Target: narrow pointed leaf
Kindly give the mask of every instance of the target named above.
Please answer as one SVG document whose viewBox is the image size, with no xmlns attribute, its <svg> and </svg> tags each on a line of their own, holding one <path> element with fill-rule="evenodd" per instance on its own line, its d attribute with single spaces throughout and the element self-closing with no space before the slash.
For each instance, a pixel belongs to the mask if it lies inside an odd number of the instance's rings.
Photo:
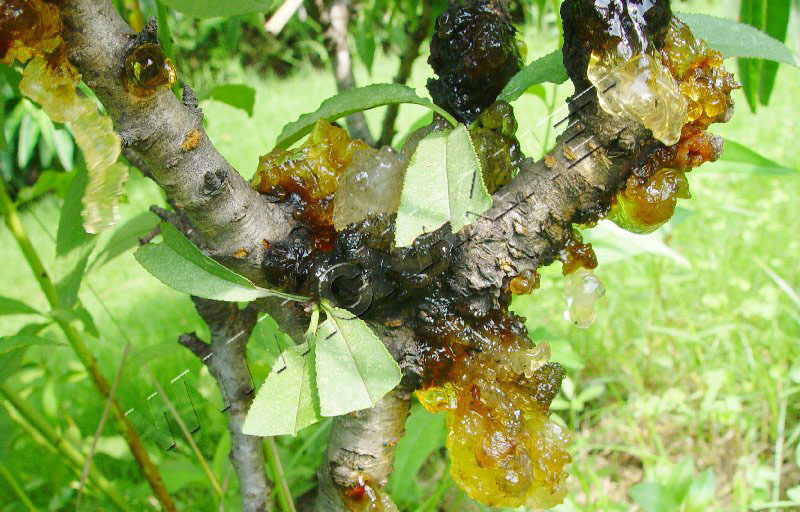
<svg viewBox="0 0 800 512">
<path fill-rule="evenodd" d="M 563 63 L 562 50 L 558 49 L 528 64 L 515 75 L 511 79 L 503 89 L 497 99 L 509 102 L 516 100 L 521 96 L 531 87 L 535 85 L 548 82 L 558 84 L 564 83 L 568 77 Z"/>
<path fill-rule="evenodd" d="M 398 84 L 374 84 L 368 86 L 347 90 L 322 102 L 316 111 L 301 115 L 297 120 L 286 125 L 276 140 L 276 147 L 285 149 L 289 147 L 311 131 L 318 120 L 332 121 L 355 113 L 390 104 L 407 103 L 424 106 L 438 113 L 447 119 L 453 125 L 457 124 L 452 116 L 426 98 L 419 97 L 411 87 Z"/>
<path fill-rule="evenodd" d="M 0 296 L 0 316 L 4 315 L 27 314 L 40 314 L 39 312 L 30 306 L 18 300 Z"/>
<path fill-rule="evenodd" d="M 102 266 L 126 251 L 138 245 L 139 239 L 151 231 L 158 225 L 159 221 L 157 216 L 151 212 L 146 211 L 129 219 L 114 230 L 109 240 L 98 253 L 89 268 L 93 268 Z"/>
<path fill-rule="evenodd" d="M 466 127 L 461 125 L 451 131 L 435 131 L 421 141 L 412 157 L 405 176 L 396 225 L 395 244 L 399 247 L 411 245 L 416 237 L 424 233 L 434 231 L 449 221 L 453 233 L 475 220 L 492 206 L 492 201 L 485 187 L 479 162 Z"/>
<path fill-rule="evenodd" d="M 88 176 L 85 166 L 77 169 L 68 189 L 61 211 L 57 233 L 55 272 L 56 276 L 55 285 L 60 305 L 65 308 L 71 308 L 76 302 L 88 259 L 96 243 L 96 237 L 84 230 L 81 214 L 82 206 L 81 201 L 88 182 Z"/>
<path fill-rule="evenodd" d="M 211 99 L 225 103 L 235 108 L 238 108 L 247 113 L 248 117 L 252 117 L 254 108 L 256 91 L 251 87 L 244 84 L 223 84 L 215 87 L 211 90 L 210 95 Z"/>
<path fill-rule="evenodd" d="M 298 346 L 291 347 L 283 352 L 281 357 L 277 360 L 265 382 L 258 391 L 248 413 L 242 428 L 244 434 L 260 436 L 295 435 L 303 428 L 319 421 L 318 402 L 314 388 L 314 355 L 307 343 Z"/>
<path fill-rule="evenodd" d="M 389 478 L 388 489 L 397 504 L 409 505 L 420 502 L 422 495 L 417 477 L 420 470 L 431 454 L 445 446 L 445 413 L 431 414 L 419 405 L 413 407 L 405 426 L 406 432 L 398 443 L 394 464 L 394 470 Z"/>
<path fill-rule="evenodd" d="M 0 337 L 0 355 L 9 353 L 11 351 L 35 345 L 40 345 L 63 346 L 63 344 L 46 338 L 30 334 L 23 333 L 19 333 L 14 335 Z"/>
<path fill-rule="evenodd" d="M 134 255 L 137 261 L 154 276 L 168 286 L 178 291 L 204 298 L 225 301 L 249 301 L 268 296 L 276 296 L 294 300 L 305 300 L 307 298 L 260 288 L 246 278 L 230 270 L 206 255 L 172 225 L 168 223 L 161 223 L 162 243 L 148 244 L 139 248 Z"/>
<path fill-rule="evenodd" d="M 775 162 L 769 159 L 747 147 L 734 141 L 727 139 L 724 144 L 723 152 L 719 160 L 722 162 L 728 162 L 745 165 L 745 169 L 733 169 L 742 172 L 748 172 L 753 174 L 772 175 L 796 174 L 798 171 Z M 722 168 L 723 172 L 728 170 L 732 167 L 729 165 L 716 164 L 713 168 Z"/>
<path fill-rule="evenodd" d="M 791 9 L 791 0 L 769 0 L 767 4 L 766 22 L 764 28 L 765 32 L 777 40 L 785 43 L 789 24 Z M 762 68 L 762 74 L 759 85 L 759 102 L 763 105 L 767 105 L 771 96 L 774 87 L 778 69 L 778 63 L 771 61 L 763 61 Z"/>
<path fill-rule="evenodd" d="M 316 337 L 316 379 L 320 400 L 320 412 L 322 416 L 338 416 L 354 411 L 372 407 L 387 393 L 400 383 L 401 370 L 381 341 L 372 331 L 364 321 L 344 310 L 326 306 L 327 319 L 319 327 Z"/>
<path fill-rule="evenodd" d="M 703 38 L 711 47 L 721 52 L 725 58 L 739 57 L 770 60 L 800 67 L 800 59 L 783 43 L 751 26 L 731 20 L 707 15 L 692 13 L 677 13 L 678 17 L 688 24 L 695 36 Z"/>
</svg>

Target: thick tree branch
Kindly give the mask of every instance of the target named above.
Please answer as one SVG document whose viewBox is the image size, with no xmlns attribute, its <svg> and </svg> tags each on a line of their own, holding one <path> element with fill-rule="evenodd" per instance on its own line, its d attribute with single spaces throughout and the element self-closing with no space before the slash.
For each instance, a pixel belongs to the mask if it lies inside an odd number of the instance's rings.
<svg viewBox="0 0 800 512">
<path fill-rule="evenodd" d="M 492 208 L 461 232 L 461 245 L 450 270 L 448 285 L 457 297 L 467 305 L 471 313 L 480 316 L 498 307 L 500 298 L 509 279 L 526 271 L 550 264 L 557 256 L 571 234 L 572 224 L 592 221 L 608 208 L 611 200 L 630 174 L 633 163 L 646 158 L 658 147 L 648 130 L 633 122 L 625 122 L 602 111 L 596 101 L 596 93 L 592 89 L 570 103 L 573 112 L 569 120 L 569 128 L 557 139 L 555 148 L 544 158 L 536 162 L 528 160 L 513 181 L 494 195 Z"/>
<path fill-rule="evenodd" d="M 406 48 L 401 57 L 397 74 L 394 79 L 394 83 L 401 84 L 406 84 L 410 78 L 413 65 L 420 53 L 420 47 L 430 31 L 431 23 L 431 0 L 423 0 L 423 13 L 416 21 L 416 27 L 409 35 Z M 382 122 L 382 127 L 380 136 L 377 144 L 379 147 L 391 145 L 396 133 L 395 126 L 399 110 L 399 104 L 392 104 L 388 106 Z"/>
<path fill-rule="evenodd" d="M 327 50 L 334 75 L 338 93 L 355 88 L 352 57 L 348 39 L 348 28 L 351 4 L 351 0 L 332 0 L 328 3 L 324 0 L 315 0 L 320 22 L 323 27 Z M 361 139 L 371 145 L 375 143 L 369 130 L 364 113 L 360 112 L 346 117 L 347 126 L 351 137 Z"/>
<path fill-rule="evenodd" d="M 316 508 L 318 512 L 354 510 L 346 504 L 361 505 L 364 510 L 398 510 L 387 496 L 382 496 L 371 502 L 370 492 L 364 492 L 366 485 L 373 491 L 380 491 L 385 485 L 391 472 L 397 441 L 402 437 L 410 403 L 410 393 L 399 388 L 384 396 L 373 408 L 335 418 L 325 458 L 318 474 L 319 486 Z"/>
<path fill-rule="evenodd" d="M 182 104 L 167 87 L 149 97 L 138 97 L 125 88 L 124 63 L 136 36 L 120 17 L 109 0 L 70 0 L 63 3 L 64 35 L 71 61 L 104 105 L 124 143 L 135 151 L 149 169 L 152 178 L 163 188 L 197 228 L 208 243 L 214 257 L 250 277 L 259 277 L 257 270 L 266 249 L 261 242 L 285 238 L 290 229 L 291 219 L 287 208 L 270 202 L 253 190 L 219 153 L 203 131 L 201 116 L 196 108 Z M 188 133 L 198 130 L 201 138 L 197 145 L 185 150 Z M 243 259 L 233 256 L 247 253 Z"/>
<path fill-rule="evenodd" d="M 263 512 L 271 509 L 270 489 L 265 470 L 262 438 L 242 434 L 241 429 L 253 398 L 253 385 L 246 358 L 246 346 L 256 322 L 258 308 L 253 304 L 240 311 L 236 304 L 214 301 L 193 297 L 193 301 L 198 312 L 208 326 L 211 334 L 211 344 L 206 344 L 193 333 L 181 335 L 179 342 L 201 359 L 217 382 L 227 407 L 226 411 L 231 441 L 230 459 L 238 478 L 243 512 Z"/>
</svg>

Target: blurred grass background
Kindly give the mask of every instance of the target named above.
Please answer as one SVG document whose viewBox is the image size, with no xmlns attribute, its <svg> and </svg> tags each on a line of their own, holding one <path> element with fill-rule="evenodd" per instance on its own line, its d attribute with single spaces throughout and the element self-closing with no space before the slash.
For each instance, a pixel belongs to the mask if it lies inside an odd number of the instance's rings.
<svg viewBox="0 0 800 512">
<path fill-rule="evenodd" d="M 689 174 L 693 199 L 680 202 L 680 215 L 658 232 L 634 243 L 604 226 L 584 234 L 598 246 L 599 274 L 607 288 L 594 326 L 582 331 L 564 320 L 563 279 L 558 265 L 544 270 L 541 290 L 514 300 L 513 309 L 526 318 L 532 338 L 549 341 L 568 374 L 553 413 L 573 431 L 570 493 L 560 511 L 646 510 L 800 510 L 800 250 L 794 219 L 800 218 L 800 174 L 763 175 L 733 164 L 717 161 Z M 202 428 L 194 436 L 227 494 L 217 499 L 185 441 L 166 453 L 151 442 L 151 453 L 183 510 L 239 509 L 236 479 L 227 460 L 228 438 L 214 383 L 197 359 L 175 343 L 181 332 L 205 330 L 187 297 L 164 287 L 137 264 L 130 252 L 88 275 L 80 296 L 101 332 L 90 344 L 109 380 L 114 377 L 125 343 L 131 342 L 131 354 L 122 374 L 119 398 L 124 405 L 146 414 L 153 387 L 143 366 L 148 364 L 163 383 L 185 371 Z M 336 91 L 332 75 L 326 70 L 303 65 L 287 76 L 257 73 L 232 59 L 214 68 L 195 72 L 199 84 L 246 82 L 257 90 L 254 116 L 212 100 L 202 101 L 208 133 L 220 150 L 246 178 L 253 173 L 259 156 L 269 151 L 283 125 Z M 26 357 L 25 369 L 10 381 L 69 438 L 88 446 L 104 405 L 68 348 L 33 347 Z M 456 488 L 446 472 L 442 419 L 416 410 L 409 425 L 410 439 L 400 443 L 393 493 L 406 510 L 484 510 Z M 795 170 L 800 170 L 800 101 L 800 70 L 781 65 L 771 105 L 751 114 L 739 90 L 734 95 L 738 107 L 731 122 L 711 129 Z M 0 457 L 43 509 L 70 509 L 78 478 L 54 455 L 30 439 L 0 407 Z M 291 490 L 297 498 L 316 485 L 315 474 L 330 426 L 329 420 L 278 442 Z M 94 464 L 135 503 L 152 510 L 153 503 L 114 424 L 108 424 Z M 46 305 L 7 229 L 0 228 L 1 294 L 46 309 Z M 22 213 L 24 225 L 47 263 L 52 261 L 60 199 L 51 194 L 29 204 Z M 526 95 L 515 104 L 523 147 L 528 155 L 540 156 L 547 105 L 536 95 Z M 274 327 L 268 319 L 260 324 L 249 348 L 256 387 L 264 380 L 274 356 Z M 156 186 L 135 174 L 127 185 L 123 220 L 165 201 Z M 553 23 L 524 29 L 530 60 L 555 49 L 558 36 Z M 397 60 L 377 55 L 372 73 L 356 69 L 357 83 L 391 82 Z M 398 123 L 399 138 L 426 111 L 414 106 L 403 106 Z M 691 3 L 675 9 L 726 15 L 727 2 Z M 422 93 L 429 71 L 424 56 L 417 61 L 410 84 Z M 0 486 L 0 511 L 24 510 L 3 482 Z M 15 332 L 33 318 L 1 317 L 0 336 Z M 571 84 L 546 88 L 547 101 L 572 94 Z M 382 109 L 366 114 L 375 134 L 379 131 Z M 103 501 L 90 493 L 85 510 L 99 510 Z M 793 27 L 788 45 L 797 50 L 799 32 Z M 58 338 L 61 333 L 50 327 L 44 334 Z"/>
</svg>

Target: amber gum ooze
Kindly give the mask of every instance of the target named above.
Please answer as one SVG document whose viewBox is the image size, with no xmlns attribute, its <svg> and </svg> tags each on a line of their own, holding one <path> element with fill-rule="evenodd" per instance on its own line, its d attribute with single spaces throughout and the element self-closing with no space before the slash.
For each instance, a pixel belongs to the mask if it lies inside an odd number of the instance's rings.
<svg viewBox="0 0 800 512">
<path fill-rule="evenodd" d="M 722 57 L 720 53 L 711 49 L 701 40 L 694 37 L 687 25 L 673 16 L 666 33 L 664 45 L 657 55 L 661 64 L 667 70 L 688 106 L 685 122 L 681 127 L 679 140 L 674 144 L 660 148 L 647 160 L 634 168 L 623 189 L 612 201 L 609 218 L 622 227 L 636 233 L 649 233 L 668 221 L 674 212 L 678 198 L 690 198 L 688 183 L 684 173 L 708 161 L 714 161 L 719 157 L 721 146 L 706 130 L 710 124 L 725 120 L 732 103 L 730 92 L 740 86 L 722 66 Z"/>
<path fill-rule="evenodd" d="M 536 507 L 547 507 L 560 503 L 565 493 L 566 465 L 571 459 L 566 449 L 570 436 L 548 418 L 550 403 L 558 392 L 564 372 L 558 364 L 548 362 L 549 348 L 544 344 L 534 347 L 527 336 L 522 320 L 506 311 L 496 311 L 484 320 L 469 320 L 452 316 L 422 330 L 421 337 L 425 343 L 422 353 L 423 366 L 428 372 L 428 378 L 417 394 L 423 406 L 431 412 L 447 411 L 447 446 L 451 461 L 451 476 L 474 499 L 491 506 L 519 506 L 525 504 Z"/>
</svg>

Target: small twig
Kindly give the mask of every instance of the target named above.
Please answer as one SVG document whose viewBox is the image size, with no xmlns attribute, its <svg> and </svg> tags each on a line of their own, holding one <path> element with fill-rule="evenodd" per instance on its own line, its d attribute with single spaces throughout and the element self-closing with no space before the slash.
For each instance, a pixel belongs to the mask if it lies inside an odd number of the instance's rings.
<svg viewBox="0 0 800 512">
<path fill-rule="evenodd" d="M 146 368 L 157 391 L 166 404 L 173 418 L 178 425 L 187 441 L 197 457 L 212 486 L 219 496 L 224 497 L 224 494 L 221 488 L 203 455 L 185 424 L 179 415 L 175 407 L 171 402 L 148 365 Z"/>
<path fill-rule="evenodd" d="M 211 352 L 211 347 L 203 341 L 193 332 L 189 333 L 185 333 L 180 336 L 178 340 L 179 344 L 187 348 L 205 364 L 207 365 L 207 357 Z"/>
<path fill-rule="evenodd" d="M 88 454 L 83 466 L 80 477 L 79 486 L 77 492 L 76 511 L 80 511 L 80 506 L 82 493 L 95 452 L 97 444 L 103 430 L 110 411 L 112 402 L 115 396 L 120 380 L 121 376 L 130 348 L 130 343 L 127 343 L 124 347 L 119 366 L 106 402 Z"/>
<path fill-rule="evenodd" d="M 149 232 L 143 236 L 139 238 L 140 245 L 145 245 L 151 242 L 160 232 L 160 227 L 161 226 L 157 225 Z"/>
</svg>

